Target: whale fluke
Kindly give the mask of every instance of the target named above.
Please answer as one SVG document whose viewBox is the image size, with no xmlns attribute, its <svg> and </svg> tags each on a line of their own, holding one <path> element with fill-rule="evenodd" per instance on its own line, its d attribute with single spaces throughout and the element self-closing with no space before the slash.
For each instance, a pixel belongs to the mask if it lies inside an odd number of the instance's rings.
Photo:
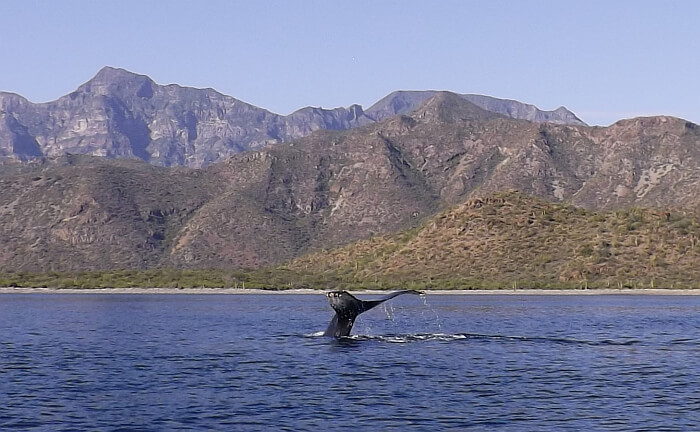
<svg viewBox="0 0 700 432">
<path fill-rule="evenodd" d="M 422 292 L 414 290 L 402 290 L 387 295 L 377 300 L 364 301 L 358 299 L 346 291 L 333 291 L 326 294 L 329 301 L 330 305 L 336 312 L 323 336 L 341 337 L 348 336 L 352 329 L 355 320 L 358 315 L 371 309 L 392 298 L 405 294 L 423 294 Z"/>
</svg>

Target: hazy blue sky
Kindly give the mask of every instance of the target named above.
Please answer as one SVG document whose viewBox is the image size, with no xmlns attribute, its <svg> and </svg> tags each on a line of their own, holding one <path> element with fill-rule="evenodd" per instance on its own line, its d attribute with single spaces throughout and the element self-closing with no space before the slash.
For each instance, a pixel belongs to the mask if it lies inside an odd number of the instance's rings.
<svg viewBox="0 0 700 432">
<path fill-rule="evenodd" d="M 392 91 L 400 89 L 435 89 L 488 95 L 524 101 L 549 110 L 564 105 L 590 124 L 608 124 L 620 118 L 658 114 L 674 115 L 700 123 L 700 1 L 589 0 L 575 1 L 486 0 L 482 1 L 283 0 L 215 1 L 0 0 L 0 45 L 3 59 L 0 65 L 0 90 L 16 92 L 35 102 L 51 101 L 73 90 L 107 64 L 150 76 L 158 83 L 211 88 L 283 115 L 306 105 L 330 107 L 359 103 L 366 107 Z"/>
</svg>

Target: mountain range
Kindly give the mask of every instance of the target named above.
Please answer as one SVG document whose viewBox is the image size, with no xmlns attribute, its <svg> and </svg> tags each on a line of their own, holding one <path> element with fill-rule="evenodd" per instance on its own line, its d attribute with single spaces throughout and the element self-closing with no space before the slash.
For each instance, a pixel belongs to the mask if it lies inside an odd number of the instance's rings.
<svg viewBox="0 0 700 432">
<path fill-rule="evenodd" d="M 348 120 L 348 111 L 301 110 L 313 119 L 343 119 L 359 123 L 350 128 L 307 128 L 305 137 L 271 144 L 259 127 L 240 126 L 238 137 L 248 136 L 243 131 L 261 134 L 254 148 L 223 159 L 223 154 L 186 166 L 160 167 L 152 153 L 155 128 L 109 96 L 118 90 L 133 95 L 130 107 L 162 96 L 161 92 L 190 96 L 189 102 L 200 108 L 189 132 L 179 129 L 180 104 L 150 101 L 148 107 L 157 118 L 168 118 L 168 148 L 175 149 L 174 135 L 202 140 L 201 117 L 216 125 L 213 100 L 229 100 L 210 90 L 192 90 L 175 86 L 157 87 L 144 76 L 135 81 L 124 71 L 107 69 L 72 95 L 43 106 L 43 117 L 23 116 L 37 106 L 3 96 L 4 123 L 15 125 L 8 145 L 7 126 L 0 140 L 4 149 L 40 146 L 36 131 L 45 123 L 50 131 L 72 131 L 68 141 L 88 145 L 101 136 L 116 150 L 108 135 L 126 123 L 143 132 L 142 151 L 152 156 L 136 159 L 128 137 L 120 141 L 125 154 L 105 153 L 100 157 L 69 152 L 55 157 L 18 157 L 0 167 L 0 270 L 34 271 L 173 267 L 178 268 L 256 268 L 278 265 L 310 252 L 326 250 L 376 236 L 429 225 L 442 211 L 507 190 L 594 211 L 614 211 L 642 206 L 693 215 L 700 207 L 700 126 L 681 119 L 662 116 L 622 120 L 608 127 L 590 127 L 562 112 L 556 121 L 515 118 L 514 108 L 505 113 L 479 106 L 463 95 L 448 92 L 398 93 L 366 110 L 377 119 L 372 119 L 358 107 Z M 231 130 L 227 118 L 234 115 L 281 125 L 299 112 L 283 118 L 232 99 L 232 106 L 220 115 L 221 130 Z M 81 122 L 64 110 L 65 123 L 47 114 L 54 105 L 73 106 L 77 110 L 102 112 L 103 120 Z M 497 230 L 509 227 L 495 209 L 484 226 Z M 518 198 L 517 203 L 526 215 L 532 204 Z M 446 252 L 455 245 L 443 241 Z M 219 136 L 209 138 L 223 146 Z"/>
<path fill-rule="evenodd" d="M 346 108 L 327 109 L 306 107 L 286 116 L 278 115 L 210 89 L 198 89 L 172 85 L 160 86 L 146 76 L 106 66 L 93 78 L 71 93 L 52 102 L 35 104 L 14 93 L 0 93 L 0 161 L 23 161 L 40 157 L 55 157 L 67 154 L 85 154 L 110 158 L 137 158 L 158 166 L 183 166 L 201 168 L 244 151 L 260 149 L 274 143 L 289 141 L 307 136 L 317 130 L 345 130 L 374 123 L 395 115 L 409 113 L 438 92 L 432 91 L 398 91 L 387 96 L 366 110 L 357 104 Z M 583 125 L 582 121 L 563 107 L 553 111 L 542 111 L 531 105 L 479 95 L 459 95 L 481 108 L 513 118 L 539 122 Z"/>
</svg>

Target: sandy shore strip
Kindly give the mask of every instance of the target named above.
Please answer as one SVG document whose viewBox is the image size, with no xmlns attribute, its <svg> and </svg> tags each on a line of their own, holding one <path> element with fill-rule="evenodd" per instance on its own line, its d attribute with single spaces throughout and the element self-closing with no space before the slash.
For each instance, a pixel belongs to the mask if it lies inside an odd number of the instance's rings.
<svg viewBox="0 0 700 432">
<path fill-rule="evenodd" d="M 0 287 L 0 294 L 191 294 L 212 294 L 245 295 L 255 294 L 276 295 L 303 294 L 323 295 L 328 291 L 309 289 L 272 290 L 232 288 L 96 288 L 74 289 Z M 700 295 L 700 289 L 660 289 L 570 289 L 566 290 L 530 289 L 474 290 L 427 290 L 424 294 L 431 295 Z M 351 291 L 352 294 L 363 295 L 382 295 L 396 290 L 367 290 L 363 291 Z"/>
</svg>

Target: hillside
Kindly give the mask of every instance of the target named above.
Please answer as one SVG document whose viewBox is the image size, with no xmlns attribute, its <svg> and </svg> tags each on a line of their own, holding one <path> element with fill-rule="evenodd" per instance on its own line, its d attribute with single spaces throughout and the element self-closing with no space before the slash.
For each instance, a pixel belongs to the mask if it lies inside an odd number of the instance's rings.
<svg viewBox="0 0 700 432">
<path fill-rule="evenodd" d="M 142 269 L 158 265 L 164 250 L 168 248 L 172 236 L 193 213 L 217 193 L 216 184 L 206 184 L 199 172 L 158 168 L 133 160 L 114 161 L 84 156 L 69 156 L 25 168 L 17 173 L 0 175 L 0 261 L 2 270 L 65 270 L 124 268 Z"/>
<path fill-rule="evenodd" d="M 509 191 L 472 200 L 440 214 L 417 229 L 395 234 L 375 237 L 340 248 L 307 255 L 291 262 L 285 268 L 298 274 L 321 275 L 328 281 L 354 287 L 383 286 L 421 288 L 471 288 L 612 287 L 700 287 L 700 266 L 696 265 L 700 257 L 700 224 L 697 218 L 684 212 L 635 209 L 606 212 L 593 212 L 569 205 L 555 204 Z"/>
</svg>

